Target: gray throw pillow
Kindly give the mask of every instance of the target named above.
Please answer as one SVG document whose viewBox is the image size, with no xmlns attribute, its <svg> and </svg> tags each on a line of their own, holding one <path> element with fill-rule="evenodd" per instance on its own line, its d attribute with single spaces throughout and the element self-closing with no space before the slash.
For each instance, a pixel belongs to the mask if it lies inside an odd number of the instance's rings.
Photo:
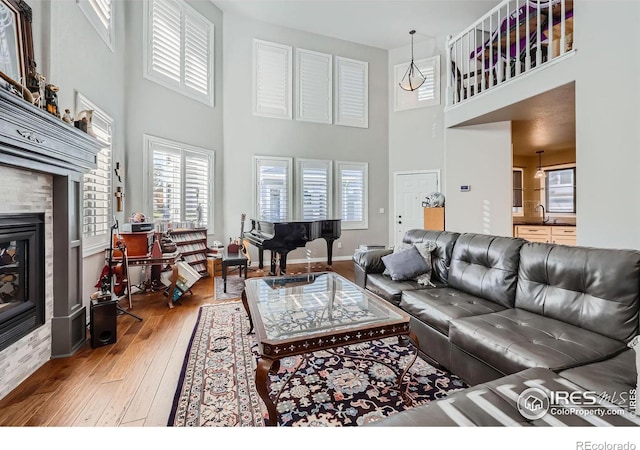
<svg viewBox="0 0 640 450">
<path fill-rule="evenodd" d="M 388 270 L 393 281 L 400 281 L 413 279 L 419 275 L 426 273 L 429 269 L 423 257 L 415 246 L 412 246 L 405 250 L 382 257 L 382 260 Z"/>
<path fill-rule="evenodd" d="M 393 253 L 398 253 L 402 251 L 406 250 L 412 247 L 414 245 L 413 244 L 401 242 L 393 246 Z M 383 270 L 383 275 L 390 276 L 390 272 L 386 267 L 384 271 Z"/>
</svg>

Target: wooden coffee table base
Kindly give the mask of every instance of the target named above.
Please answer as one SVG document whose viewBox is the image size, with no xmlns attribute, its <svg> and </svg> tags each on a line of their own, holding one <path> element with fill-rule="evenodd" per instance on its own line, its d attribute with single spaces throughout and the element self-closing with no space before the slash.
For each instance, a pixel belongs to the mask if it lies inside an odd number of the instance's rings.
<svg viewBox="0 0 640 450">
<path fill-rule="evenodd" d="M 304 354 L 304 358 L 283 384 L 274 401 L 271 397 L 269 391 L 269 373 L 276 374 L 280 366 L 280 358 L 269 358 L 262 355 L 259 360 L 257 365 L 255 378 L 256 388 L 268 411 L 268 421 L 267 426 L 277 426 L 277 420 L 278 414 L 276 405 L 283 390 L 296 373 L 309 354 Z M 408 385 L 403 389 L 402 384 L 406 375 L 417 359 L 418 353 L 418 340 L 416 335 L 411 330 L 407 335 L 415 348 L 415 353 L 411 361 L 400 373 L 394 368 L 383 362 L 370 358 L 349 355 L 349 356 L 342 355 L 332 352 L 331 353 L 338 357 L 368 360 L 384 365 L 398 374 L 395 385 L 400 394 L 406 406 L 412 406 L 412 401 L 407 392 Z M 328 351 L 336 346 L 330 346 L 323 350 Z"/>
</svg>

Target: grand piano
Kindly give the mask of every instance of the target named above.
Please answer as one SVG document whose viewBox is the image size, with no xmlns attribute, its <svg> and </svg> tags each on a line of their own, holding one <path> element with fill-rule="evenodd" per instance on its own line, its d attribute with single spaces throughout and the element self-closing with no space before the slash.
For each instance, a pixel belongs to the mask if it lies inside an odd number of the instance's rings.
<svg viewBox="0 0 640 450">
<path fill-rule="evenodd" d="M 271 274 L 276 274 L 277 255 L 280 260 L 280 274 L 286 274 L 286 268 L 287 254 L 294 249 L 305 246 L 307 242 L 320 238 L 325 239 L 327 246 L 327 265 L 332 266 L 332 258 L 333 242 L 341 236 L 341 219 L 335 219 L 287 221 L 278 222 L 251 219 L 252 225 L 250 230 L 243 233 L 243 238 L 259 249 L 259 268 L 263 269 L 264 250 L 271 250 Z"/>
</svg>

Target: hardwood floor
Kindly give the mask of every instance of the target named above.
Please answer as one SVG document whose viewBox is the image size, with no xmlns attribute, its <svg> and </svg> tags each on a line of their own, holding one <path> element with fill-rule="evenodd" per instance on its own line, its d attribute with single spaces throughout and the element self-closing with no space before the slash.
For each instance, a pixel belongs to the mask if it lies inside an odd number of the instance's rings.
<svg viewBox="0 0 640 450">
<path fill-rule="evenodd" d="M 167 307 L 165 297 L 159 292 L 132 295 L 133 307 L 132 312 L 144 319 L 139 321 L 128 315 L 118 316 L 117 343 L 92 349 L 89 341 L 71 357 L 49 361 L 0 401 L 0 426 L 76 427 L 85 426 L 110 426 L 119 427 L 166 426 L 187 347 L 195 324 L 200 306 L 212 302 L 213 287 L 211 278 L 202 278 L 192 289 L 193 295 L 188 294 L 172 309 Z M 349 261 L 335 261 L 332 270 L 350 279 L 354 279 L 353 263 Z M 288 272 L 306 272 L 306 265 L 289 265 Z M 255 269 L 249 269 L 249 277 L 261 276 Z M 323 271 L 325 266 L 318 264 L 311 271 Z"/>
</svg>

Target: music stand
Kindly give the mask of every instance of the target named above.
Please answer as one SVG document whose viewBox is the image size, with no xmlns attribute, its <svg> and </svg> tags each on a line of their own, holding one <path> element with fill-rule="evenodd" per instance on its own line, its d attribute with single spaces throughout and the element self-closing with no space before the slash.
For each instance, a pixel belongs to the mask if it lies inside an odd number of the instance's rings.
<svg viewBox="0 0 640 450">
<path fill-rule="evenodd" d="M 113 251 L 114 231 L 120 228 L 116 219 L 114 224 L 111 228 L 111 235 L 108 261 L 107 263 L 108 267 L 107 274 L 102 277 L 101 284 L 101 289 L 103 293 L 109 293 L 113 299 L 114 294 L 112 289 L 113 273 Z M 144 320 L 139 316 L 134 314 L 126 310 L 116 303 L 116 308 L 118 312 L 118 315 L 126 314 L 140 321 Z M 123 253 L 123 263 L 126 271 L 127 283 L 129 274 L 126 262 L 126 246 L 123 244 L 117 248 Z M 129 288 L 127 285 L 127 294 L 130 295 Z"/>
</svg>

